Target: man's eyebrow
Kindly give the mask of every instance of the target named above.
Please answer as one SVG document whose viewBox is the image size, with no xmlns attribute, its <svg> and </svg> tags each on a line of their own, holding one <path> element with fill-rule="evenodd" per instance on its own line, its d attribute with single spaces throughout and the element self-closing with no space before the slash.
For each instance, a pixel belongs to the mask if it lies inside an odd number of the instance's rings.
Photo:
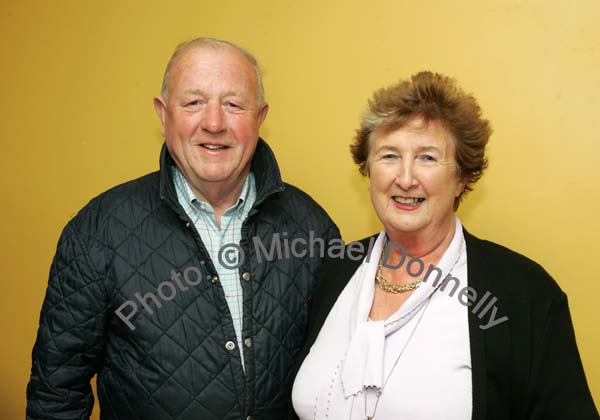
<svg viewBox="0 0 600 420">
<path fill-rule="evenodd" d="M 203 95 L 204 93 L 205 92 L 201 89 L 198 88 L 194 89 L 188 89 L 183 92 L 184 94 L 189 95 L 189 94 L 196 95 Z M 224 92 L 219 95 L 221 96 L 240 96 L 239 92 L 236 91 L 231 89 Z"/>
<path fill-rule="evenodd" d="M 204 92 L 200 89 L 188 89 L 184 91 L 184 95 L 202 95 L 203 93 Z"/>
<path fill-rule="evenodd" d="M 197 89 L 188 89 L 183 92 L 183 96 L 197 95 L 201 96 L 205 94 L 203 90 L 201 89 L 195 88 Z M 237 92 L 233 90 L 229 90 L 224 92 L 219 96 L 226 98 L 224 97 L 241 97 L 242 95 Z"/>
</svg>

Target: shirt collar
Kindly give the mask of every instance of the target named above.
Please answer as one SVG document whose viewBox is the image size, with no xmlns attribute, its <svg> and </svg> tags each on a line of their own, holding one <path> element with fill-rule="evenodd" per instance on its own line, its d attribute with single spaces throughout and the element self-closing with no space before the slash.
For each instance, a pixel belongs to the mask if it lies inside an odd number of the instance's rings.
<svg viewBox="0 0 600 420">
<path fill-rule="evenodd" d="M 249 202 L 249 197 L 253 190 L 255 190 L 255 182 L 254 175 L 252 171 L 250 171 L 245 179 L 244 184 L 236 205 L 237 209 L 237 213 L 240 217 L 244 213 Z"/>
<path fill-rule="evenodd" d="M 194 209 L 210 213 L 214 213 L 214 210 L 208 202 L 198 199 L 195 195 L 189 184 L 179 169 L 174 165 L 172 169 L 175 188 L 178 195 L 181 195 L 184 200 Z M 226 212 L 232 211 L 232 209 L 239 218 L 243 217 L 244 211 L 249 200 L 248 199 L 255 184 L 254 174 L 250 171 L 246 177 L 239 197 L 234 205 L 229 208 Z"/>
</svg>

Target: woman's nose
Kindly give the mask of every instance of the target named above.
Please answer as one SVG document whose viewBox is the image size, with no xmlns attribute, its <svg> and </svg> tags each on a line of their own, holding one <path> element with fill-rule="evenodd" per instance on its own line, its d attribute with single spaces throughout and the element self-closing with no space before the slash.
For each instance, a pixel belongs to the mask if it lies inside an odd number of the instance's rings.
<svg viewBox="0 0 600 420">
<path fill-rule="evenodd" d="M 402 162 L 400 165 L 399 171 L 396 178 L 396 182 L 403 190 L 407 191 L 417 185 L 417 179 L 414 172 L 415 170 L 414 164 L 410 163 Z"/>
</svg>

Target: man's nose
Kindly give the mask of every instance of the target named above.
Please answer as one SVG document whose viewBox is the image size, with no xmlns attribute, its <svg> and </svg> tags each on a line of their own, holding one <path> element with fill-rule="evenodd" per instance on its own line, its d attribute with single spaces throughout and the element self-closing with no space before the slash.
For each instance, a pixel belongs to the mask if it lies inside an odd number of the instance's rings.
<svg viewBox="0 0 600 420">
<path fill-rule="evenodd" d="M 213 133 L 218 133 L 224 130 L 225 126 L 224 116 L 224 112 L 220 104 L 208 104 L 203 112 L 201 123 L 201 127 L 206 131 Z"/>
</svg>

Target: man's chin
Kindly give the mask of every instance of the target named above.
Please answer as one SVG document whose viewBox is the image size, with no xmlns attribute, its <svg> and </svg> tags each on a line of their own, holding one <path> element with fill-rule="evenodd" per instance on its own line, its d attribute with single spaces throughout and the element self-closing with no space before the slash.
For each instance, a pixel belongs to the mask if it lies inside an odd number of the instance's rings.
<svg viewBox="0 0 600 420">
<path fill-rule="evenodd" d="M 195 176 L 196 182 L 202 183 L 208 185 L 234 183 L 238 182 L 243 183 L 247 174 L 247 171 L 227 170 L 221 167 L 222 168 L 215 168 L 216 170 L 209 171 L 195 172 Z"/>
</svg>

